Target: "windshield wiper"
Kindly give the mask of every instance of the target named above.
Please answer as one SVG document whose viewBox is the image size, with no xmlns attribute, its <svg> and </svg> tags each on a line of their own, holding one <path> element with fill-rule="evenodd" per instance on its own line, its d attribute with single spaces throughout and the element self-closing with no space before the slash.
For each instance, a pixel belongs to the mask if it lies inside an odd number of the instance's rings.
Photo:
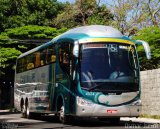
<svg viewBox="0 0 160 129">
<path fill-rule="evenodd" d="M 104 82 L 100 84 L 95 86 L 88 89 L 88 91 L 91 91 L 95 89 L 100 86 L 101 86 L 107 82 Z"/>
</svg>

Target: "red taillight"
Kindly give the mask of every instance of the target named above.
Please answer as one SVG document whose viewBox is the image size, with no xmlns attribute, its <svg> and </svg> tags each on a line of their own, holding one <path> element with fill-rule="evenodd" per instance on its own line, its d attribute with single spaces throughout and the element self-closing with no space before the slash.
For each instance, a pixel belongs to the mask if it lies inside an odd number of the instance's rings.
<svg viewBox="0 0 160 129">
<path fill-rule="evenodd" d="M 117 113 L 117 110 L 107 110 L 108 115 L 109 114 L 112 114 Z"/>
</svg>

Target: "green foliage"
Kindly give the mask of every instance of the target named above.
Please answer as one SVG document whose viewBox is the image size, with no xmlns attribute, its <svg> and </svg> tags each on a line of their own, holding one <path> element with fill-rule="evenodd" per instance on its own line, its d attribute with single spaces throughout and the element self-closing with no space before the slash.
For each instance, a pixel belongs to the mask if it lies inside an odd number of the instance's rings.
<svg viewBox="0 0 160 129">
<path fill-rule="evenodd" d="M 22 54 L 21 53 L 20 51 L 15 49 L 16 48 L 1 48 L 0 51 L 0 58 L 1 56 L 0 61 L 0 68 L 5 68 L 11 65 L 12 63 L 12 66 L 14 62 L 15 64 L 15 61 L 18 55 Z"/>
<path fill-rule="evenodd" d="M 99 5 L 96 0 L 75 0 L 77 1 L 73 4 L 72 4 L 68 2 L 64 5 L 64 11 L 63 11 L 60 13 L 58 15 L 53 21 L 54 25 L 60 28 L 63 27 L 71 28 L 77 26 L 87 25 L 94 24 L 101 24 L 105 25 L 109 23 L 109 21 L 113 19 L 113 16 L 111 12 L 107 9 L 106 5 Z"/>
<path fill-rule="evenodd" d="M 138 51 L 139 51 L 140 62 L 142 67 L 142 71 L 143 70 L 151 69 L 160 68 L 160 28 L 155 26 L 150 26 L 152 27 L 145 28 L 137 33 L 137 35 L 132 39 L 138 39 L 143 40 L 148 42 L 151 48 L 152 58 L 151 60 L 147 60 L 145 56 L 144 49 L 143 51 L 142 47 L 139 47 Z"/>
<path fill-rule="evenodd" d="M 160 115 L 153 115 L 145 114 L 141 114 L 143 115 L 139 115 L 141 116 L 139 117 L 146 118 L 159 119 L 160 119 Z"/>
<path fill-rule="evenodd" d="M 0 41 L 3 40 L 9 39 L 10 38 L 6 35 L 2 34 L 0 36 Z"/>
<path fill-rule="evenodd" d="M 2 47 L 6 47 L 10 46 L 11 47 L 16 47 L 13 45 L 17 44 L 17 41 L 13 40 L 12 40 L 7 36 L 0 35 L 0 49 Z"/>
<path fill-rule="evenodd" d="M 54 19 L 57 15 L 63 8 L 63 4 L 59 2 L 56 1 L 58 0 L 0 0 L 0 6 L 1 4 L 0 13 L 0 32 L 2 32 L 7 28 L 13 28 L 21 26 L 30 25 L 28 24 L 37 25 L 50 25 L 53 18 Z"/>
<path fill-rule="evenodd" d="M 35 45 L 31 44 L 22 44 L 18 42 L 20 38 L 21 39 L 23 40 L 26 39 L 46 39 L 50 38 L 51 39 L 60 34 L 66 31 L 67 29 L 68 28 L 64 28 L 58 29 L 46 26 L 28 25 L 29 26 L 18 27 L 4 30 L 6 31 L 0 34 L 0 67 L 2 70 L 0 71 L 0 75 L 6 73 L 5 71 L 9 70 L 10 71 L 14 69 L 15 68 L 15 64 L 17 56 L 18 56 L 22 53 L 35 47 Z"/>
<path fill-rule="evenodd" d="M 150 45 L 154 45 L 160 43 L 157 41 L 160 41 L 160 28 L 156 26 L 150 26 L 152 27 L 145 28 L 137 33 L 136 38 L 135 36 L 136 40 L 138 38 L 142 40 L 144 40 L 148 42 L 149 42 Z"/>
<path fill-rule="evenodd" d="M 26 49 L 28 48 L 24 45 L 18 45 L 18 48 L 21 49 Z"/>
<path fill-rule="evenodd" d="M 27 26 L 19 27 L 10 29 L 6 29 L 5 31 L 6 32 L 2 34 L 4 35 L 4 34 L 10 38 L 15 39 L 41 39 L 52 38 L 67 30 L 68 29 L 64 28 L 57 30 L 56 28 L 52 28 L 47 26 L 41 26 L 33 25 L 29 25 Z"/>
</svg>

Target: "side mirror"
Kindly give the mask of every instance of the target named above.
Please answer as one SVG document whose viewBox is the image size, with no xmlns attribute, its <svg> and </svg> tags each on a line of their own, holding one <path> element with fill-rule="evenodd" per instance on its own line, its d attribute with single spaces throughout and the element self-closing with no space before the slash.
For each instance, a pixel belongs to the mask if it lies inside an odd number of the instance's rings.
<svg viewBox="0 0 160 129">
<path fill-rule="evenodd" d="M 142 40 L 136 40 L 136 42 L 139 46 L 139 44 L 143 45 L 146 55 L 147 59 L 151 59 L 151 51 L 148 43 Z"/>
<path fill-rule="evenodd" d="M 79 53 L 79 45 L 78 41 L 75 41 L 74 44 L 73 51 L 73 55 L 76 57 L 78 57 Z"/>
</svg>

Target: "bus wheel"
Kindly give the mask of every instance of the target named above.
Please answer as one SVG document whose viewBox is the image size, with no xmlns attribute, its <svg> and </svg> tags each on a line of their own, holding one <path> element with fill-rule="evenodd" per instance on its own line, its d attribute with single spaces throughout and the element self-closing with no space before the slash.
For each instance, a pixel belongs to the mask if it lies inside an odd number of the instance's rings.
<svg viewBox="0 0 160 129">
<path fill-rule="evenodd" d="M 21 114 L 23 118 L 26 118 L 26 110 L 25 105 L 22 105 L 21 110 Z"/>
<path fill-rule="evenodd" d="M 61 105 L 61 107 L 58 113 L 59 118 L 60 122 L 62 122 L 64 124 L 70 124 L 71 123 L 71 119 L 69 118 L 72 118 L 68 115 L 65 115 L 64 110 L 65 110 L 63 105 L 62 107 Z"/>
<path fill-rule="evenodd" d="M 32 112 L 30 112 L 29 104 L 27 104 L 26 107 L 26 118 L 30 119 L 34 118 L 34 116 Z"/>
<path fill-rule="evenodd" d="M 61 107 L 58 113 L 59 115 L 59 120 L 63 123 L 65 123 L 65 119 L 64 110 L 64 106 L 61 106 Z"/>
<path fill-rule="evenodd" d="M 28 105 L 27 104 L 26 111 L 26 117 L 29 118 L 30 118 L 30 113 Z"/>
</svg>

